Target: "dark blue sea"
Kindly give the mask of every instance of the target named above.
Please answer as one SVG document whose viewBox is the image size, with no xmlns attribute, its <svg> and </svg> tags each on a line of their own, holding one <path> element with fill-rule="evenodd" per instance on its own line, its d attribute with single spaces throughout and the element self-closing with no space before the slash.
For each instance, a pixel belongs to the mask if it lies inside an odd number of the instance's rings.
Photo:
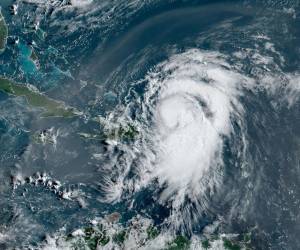
<svg viewBox="0 0 300 250">
<path fill-rule="evenodd" d="M 225 1 L 191 0 L 0 0 L 1 12 L 8 30 L 5 49 L 0 54 L 0 249 L 218 249 L 251 249 L 294 250 L 300 248 L 300 0 Z M 23 86 L 26 92 L 8 92 L 3 86 L 3 79 L 9 80 L 13 86 Z M 70 117 L 51 109 L 52 102 L 74 111 Z"/>
</svg>

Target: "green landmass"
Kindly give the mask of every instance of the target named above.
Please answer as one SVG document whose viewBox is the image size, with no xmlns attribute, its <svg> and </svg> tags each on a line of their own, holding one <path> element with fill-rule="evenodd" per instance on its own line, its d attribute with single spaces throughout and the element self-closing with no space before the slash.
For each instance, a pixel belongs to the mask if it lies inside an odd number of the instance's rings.
<svg viewBox="0 0 300 250">
<path fill-rule="evenodd" d="M 114 141 L 131 141 L 137 138 L 138 132 L 136 128 L 131 124 L 127 124 L 125 125 L 120 125 L 116 128 L 107 129 L 107 130 L 98 134 L 93 134 L 81 132 L 77 134 L 79 134 L 81 138 L 88 140 L 93 140 L 106 141 L 106 142 L 111 140 Z"/>
<path fill-rule="evenodd" d="M 109 139 L 116 140 L 120 139 L 120 138 L 124 140 L 134 140 L 138 134 L 138 132 L 136 128 L 131 124 L 126 124 L 128 125 L 120 125 L 118 128 L 112 129 L 106 133 L 106 137 Z"/>
<path fill-rule="evenodd" d="M 159 232 L 157 228 L 153 226 L 151 226 L 147 228 L 147 231 L 148 239 L 152 239 L 156 238 L 159 234 Z"/>
<path fill-rule="evenodd" d="M 6 47 L 8 33 L 8 29 L 4 18 L 1 12 L 1 9 L 0 12 L 0 52 L 4 51 Z"/>
<path fill-rule="evenodd" d="M 168 247 L 167 250 L 185 250 L 189 249 L 190 243 L 190 241 L 185 237 L 181 235 L 179 235 L 171 242 L 170 242 Z"/>
<path fill-rule="evenodd" d="M 228 239 L 224 238 L 223 239 L 223 244 L 225 249 L 232 250 L 241 250 L 241 246 L 237 244 L 234 243 Z"/>
<path fill-rule="evenodd" d="M 8 79 L 2 78 L 0 76 L 0 90 L 11 95 L 17 96 L 21 96 L 25 97 L 29 105 L 40 108 L 44 109 L 44 112 L 42 113 L 42 117 L 62 117 L 69 118 L 78 115 L 78 112 L 73 108 L 66 107 L 63 103 L 52 99 L 36 91 L 25 85 L 18 84 Z"/>
<path fill-rule="evenodd" d="M 106 235 L 106 233 L 101 226 L 97 229 L 92 228 L 94 227 L 86 228 L 85 231 L 85 236 L 84 238 L 87 243 L 87 244 L 91 250 L 98 249 L 96 248 L 100 246 L 104 246 L 110 241 L 110 237 Z"/>
<path fill-rule="evenodd" d="M 107 234 L 102 225 L 97 226 L 93 227 L 88 227 L 84 229 L 83 234 L 79 239 L 72 242 L 73 249 L 86 249 L 95 250 L 106 245 L 110 242 L 110 238 Z M 77 237 L 71 234 L 66 237 L 67 242 L 68 241 L 72 241 L 72 240 Z"/>
<path fill-rule="evenodd" d="M 127 233 L 126 230 L 122 230 L 122 231 L 114 235 L 113 240 L 115 242 L 120 246 L 122 246 L 125 241 L 127 237 Z"/>
<path fill-rule="evenodd" d="M 250 243 L 251 241 L 251 233 L 248 233 L 244 234 L 244 235 L 243 239 L 246 244 Z"/>
<path fill-rule="evenodd" d="M 152 224 L 151 224 L 146 228 L 141 226 L 143 224 L 136 223 L 126 227 L 120 226 L 120 224 L 109 221 L 102 221 L 100 224 L 87 226 L 68 235 L 65 239 L 70 243 L 71 243 L 72 249 L 83 249 L 88 250 L 105 249 L 108 245 L 114 249 L 125 249 L 128 240 L 136 246 L 135 250 L 140 248 L 138 247 L 143 247 L 147 248 L 147 244 L 152 241 L 151 245 L 161 233 L 159 229 Z M 211 237 L 202 239 L 200 243 L 203 249 L 215 249 L 214 242 L 219 240 L 218 244 L 221 243 L 226 250 L 238 250 L 245 249 L 249 250 L 253 249 L 249 244 L 251 240 L 251 235 L 249 234 L 241 235 L 237 238 L 235 236 L 211 235 Z M 163 248 L 156 248 L 163 250 L 187 250 L 193 248 L 190 239 L 183 235 L 175 235 L 173 239 L 168 240 Z M 133 238 L 132 237 L 134 234 L 137 238 L 135 237 L 136 242 L 132 242 Z M 142 238 L 138 239 L 139 234 Z"/>
<path fill-rule="evenodd" d="M 33 48 L 30 56 L 30 59 L 35 62 L 38 61 L 38 57 L 35 51 L 34 52 Z"/>
<path fill-rule="evenodd" d="M 203 241 L 202 242 L 202 247 L 205 249 L 209 249 L 211 247 L 210 243 L 208 239 L 207 239 Z"/>
</svg>

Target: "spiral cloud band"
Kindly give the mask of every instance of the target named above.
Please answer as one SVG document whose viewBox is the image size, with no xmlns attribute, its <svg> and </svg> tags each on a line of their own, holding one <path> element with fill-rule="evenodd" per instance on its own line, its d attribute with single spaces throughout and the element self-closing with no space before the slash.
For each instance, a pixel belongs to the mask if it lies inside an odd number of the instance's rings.
<svg viewBox="0 0 300 250">
<path fill-rule="evenodd" d="M 214 184 L 218 180 L 209 180 L 206 176 L 215 171 L 214 167 L 222 164 L 222 143 L 224 135 L 229 137 L 232 130 L 231 119 L 239 117 L 242 111 L 242 107 L 239 103 L 238 99 L 242 85 L 250 80 L 236 72 L 230 70 L 230 66 L 223 60 L 221 55 L 197 50 L 191 50 L 173 57 L 168 61 L 159 66 L 160 72 L 149 77 L 149 88 L 145 102 L 145 105 L 151 108 L 154 115 L 155 145 L 156 150 L 157 162 L 152 174 L 162 184 L 166 183 L 167 187 L 160 198 L 165 199 L 176 193 L 182 199 L 185 195 L 198 197 L 199 193 L 203 192 L 205 188 L 204 183 Z"/>
<path fill-rule="evenodd" d="M 111 182 L 108 177 L 104 182 L 104 189 L 107 194 L 107 200 L 111 201 L 121 198 L 122 194 L 127 193 L 128 188 L 136 192 L 156 181 L 161 191 L 158 198 L 160 203 L 172 204 L 173 213 L 172 224 L 178 226 L 186 224 L 190 227 L 192 223 L 191 218 L 191 213 L 199 214 L 205 206 L 207 192 L 213 195 L 214 190 L 219 187 L 222 181 L 224 140 L 232 138 L 234 131 L 233 122 L 240 124 L 244 111 L 239 99 L 242 94 L 243 88 L 253 84 L 253 80 L 237 72 L 227 63 L 224 56 L 218 53 L 201 51 L 196 49 L 192 49 L 183 53 L 171 56 L 169 60 L 161 63 L 148 73 L 145 79 L 147 83 L 144 95 L 136 101 L 141 108 L 134 122 L 139 129 L 141 138 L 134 145 L 118 144 L 120 151 L 126 152 L 125 157 L 117 166 L 118 178 L 116 183 Z M 117 115 L 119 122 L 129 119 L 130 109 L 135 109 L 131 99 L 123 116 Z M 197 208 L 192 211 L 186 203 L 187 198 Z M 132 171 L 136 173 L 136 179 L 125 177 Z"/>
</svg>

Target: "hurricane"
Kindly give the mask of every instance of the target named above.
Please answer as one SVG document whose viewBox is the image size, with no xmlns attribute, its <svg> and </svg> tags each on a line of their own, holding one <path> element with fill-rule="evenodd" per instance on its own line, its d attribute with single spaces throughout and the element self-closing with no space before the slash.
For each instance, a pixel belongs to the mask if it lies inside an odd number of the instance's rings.
<svg viewBox="0 0 300 250">
<path fill-rule="evenodd" d="M 234 1 L 174 0 L 170 1 L 150 0 L 111 1 L 93 0 L 4 0 L 0 6 L 0 249 L 61 249 L 155 249 L 159 250 L 218 249 L 298 249 L 300 189 L 299 149 L 300 145 L 300 68 L 299 1 Z"/>
<path fill-rule="evenodd" d="M 136 159 L 140 163 L 133 169 L 137 174 L 139 181 L 133 185 L 135 191 L 156 181 L 157 186 L 162 189 L 158 201 L 164 204 L 170 201 L 174 211 L 172 225 L 180 226 L 184 225 L 191 228 L 193 219 L 205 209 L 210 196 L 220 187 L 222 180 L 224 145 L 225 140 L 232 141 L 232 147 L 236 147 L 240 150 L 245 150 L 246 145 L 234 145 L 234 139 L 229 138 L 235 134 L 235 123 L 241 133 L 240 137 L 243 137 L 243 107 L 239 100 L 244 88 L 252 84 L 253 80 L 240 74 L 227 63 L 223 55 L 213 52 L 205 52 L 196 49 L 192 49 L 184 53 L 173 56 L 167 61 L 158 65 L 148 73 L 145 79 L 147 83 L 144 95 L 135 101 L 141 106 L 138 118 L 135 122 L 142 133 L 142 138 L 135 146 L 130 156 Z M 127 171 L 120 171 L 122 177 L 118 178 L 121 183 L 116 183 L 117 187 L 125 187 L 129 185 L 124 183 Z M 137 108 L 130 101 L 122 119 L 128 119 L 128 110 Z M 127 160 L 122 169 L 131 169 L 132 162 Z M 187 203 L 187 199 L 194 204 L 194 209 Z M 111 190 L 116 190 L 120 196 L 120 191 L 113 185 Z M 242 151 L 237 152 L 242 155 Z"/>
</svg>

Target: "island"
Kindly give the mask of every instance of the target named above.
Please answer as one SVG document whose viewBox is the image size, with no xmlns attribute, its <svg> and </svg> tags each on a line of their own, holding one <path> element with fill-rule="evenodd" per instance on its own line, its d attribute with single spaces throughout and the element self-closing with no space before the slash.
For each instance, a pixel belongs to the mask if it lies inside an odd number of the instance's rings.
<svg viewBox="0 0 300 250">
<path fill-rule="evenodd" d="M 21 96 L 25 97 L 29 105 L 39 108 L 43 109 L 42 117 L 59 117 L 70 118 L 81 114 L 74 108 L 68 107 L 63 103 L 59 101 L 52 99 L 41 93 L 32 86 L 28 84 L 20 84 L 6 78 L 0 77 L 0 91 L 4 92 L 10 95 L 17 96 Z"/>
<path fill-rule="evenodd" d="M 1 12 L 1 8 L 0 11 L 0 53 L 4 51 L 6 47 L 8 32 L 8 30 L 4 17 Z"/>
</svg>

